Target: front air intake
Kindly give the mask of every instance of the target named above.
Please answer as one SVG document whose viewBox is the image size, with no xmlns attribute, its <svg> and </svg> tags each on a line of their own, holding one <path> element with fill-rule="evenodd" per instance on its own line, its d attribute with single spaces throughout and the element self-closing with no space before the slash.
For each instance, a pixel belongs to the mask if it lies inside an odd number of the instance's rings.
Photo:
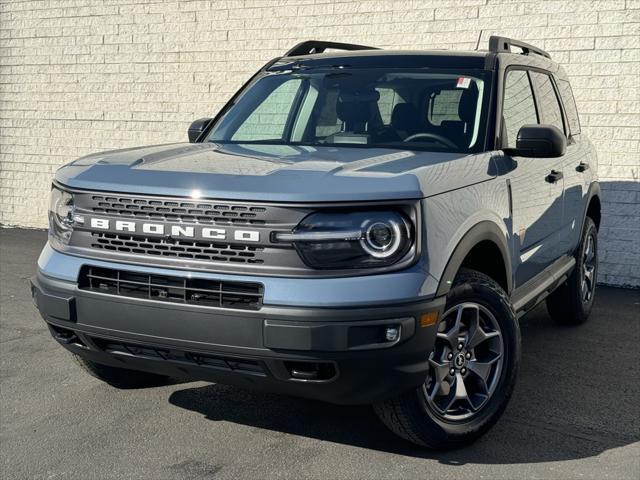
<svg viewBox="0 0 640 480">
<path fill-rule="evenodd" d="M 159 301 L 197 305 L 201 306 L 249 310 L 257 310 L 261 308 L 263 295 L 263 286 L 257 283 L 224 281 L 194 278 L 168 276 L 89 266 L 84 266 L 81 271 L 79 278 L 79 289 L 111 295 Z"/>
</svg>

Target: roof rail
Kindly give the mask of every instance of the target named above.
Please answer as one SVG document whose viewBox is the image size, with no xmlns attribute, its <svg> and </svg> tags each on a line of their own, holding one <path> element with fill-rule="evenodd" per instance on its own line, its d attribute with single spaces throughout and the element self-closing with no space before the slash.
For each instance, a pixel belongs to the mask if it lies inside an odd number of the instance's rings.
<svg viewBox="0 0 640 480">
<path fill-rule="evenodd" d="M 543 56 L 550 59 L 551 57 L 549 53 L 532 45 L 516 40 L 505 37 L 495 36 L 491 36 L 489 39 L 489 51 L 495 53 L 511 53 L 511 46 L 513 46 L 521 49 L 524 55 L 535 54 Z"/>
<path fill-rule="evenodd" d="M 300 43 L 296 45 L 283 55 L 286 57 L 305 55 L 324 52 L 328 48 L 340 50 L 347 50 L 351 51 L 356 50 L 377 50 L 377 47 L 366 46 L 354 44 L 342 43 L 324 41 L 309 40 Z"/>
</svg>

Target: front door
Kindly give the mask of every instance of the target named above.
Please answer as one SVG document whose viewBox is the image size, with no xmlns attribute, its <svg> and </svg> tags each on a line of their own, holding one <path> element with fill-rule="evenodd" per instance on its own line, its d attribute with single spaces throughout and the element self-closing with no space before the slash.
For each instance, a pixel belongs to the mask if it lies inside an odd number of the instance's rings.
<svg viewBox="0 0 640 480">
<path fill-rule="evenodd" d="M 515 270 L 515 286 L 521 285 L 539 273 L 561 256 L 559 243 L 560 233 L 563 223 L 563 194 L 564 186 L 562 158 L 538 158 L 518 157 L 513 159 L 514 168 L 510 175 L 512 198 L 512 241 L 514 256 L 512 260 Z M 502 147 L 515 148 L 518 130 L 524 125 L 542 123 L 542 118 L 536 106 L 530 75 L 526 70 L 513 69 L 507 71 L 504 84 L 502 119 Z"/>
</svg>

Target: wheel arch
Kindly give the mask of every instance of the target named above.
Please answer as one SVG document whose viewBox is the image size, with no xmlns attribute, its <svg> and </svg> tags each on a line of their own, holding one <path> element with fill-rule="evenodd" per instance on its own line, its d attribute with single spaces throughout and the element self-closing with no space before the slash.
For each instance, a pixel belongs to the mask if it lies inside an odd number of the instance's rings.
<svg viewBox="0 0 640 480">
<path fill-rule="evenodd" d="M 583 223 L 585 217 L 588 216 L 593 220 L 596 225 L 596 228 L 599 230 L 601 223 L 601 190 L 600 186 L 598 182 L 593 182 L 590 186 L 586 198 L 588 199 L 585 203 L 585 211 L 583 217 Z"/>
<path fill-rule="evenodd" d="M 503 230 L 493 222 L 486 220 L 476 224 L 466 232 L 456 246 L 450 258 L 440 279 L 436 295 L 446 295 L 449 291 L 458 272 L 463 267 L 472 268 L 488 275 L 501 285 L 510 296 L 513 286 L 510 250 L 508 246 L 508 241 Z M 499 255 L 501 262 L 495 262 L 495 255 Z"/>
</svg>

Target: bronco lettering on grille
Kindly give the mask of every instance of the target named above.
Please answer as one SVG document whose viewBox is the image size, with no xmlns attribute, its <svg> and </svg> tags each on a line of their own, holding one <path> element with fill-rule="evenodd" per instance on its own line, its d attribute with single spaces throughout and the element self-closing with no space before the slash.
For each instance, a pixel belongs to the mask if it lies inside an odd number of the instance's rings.
<svg viewBox="0 0 640 480">
<path fill-rule="evenodd" d="M 227 230 L 220 228 L 196 226 L 166 225 L 161 223 L 146 223 L 130 221 L 117 220 L 112 224 L 111 220 L 103 218 L 91 218 L 90 223 L 90 228 L 101 230 L 114 230 L 119 232 L 140 233 L 163 236 L 168 236 L 174 238 L 198 238 L 219 240 L 223 240 L 227 239 Z M 237 241 L 260 242 L 260 232 L 252 230 L 235 230 L 233 233 L 233 239 Z"/>
</svg>

